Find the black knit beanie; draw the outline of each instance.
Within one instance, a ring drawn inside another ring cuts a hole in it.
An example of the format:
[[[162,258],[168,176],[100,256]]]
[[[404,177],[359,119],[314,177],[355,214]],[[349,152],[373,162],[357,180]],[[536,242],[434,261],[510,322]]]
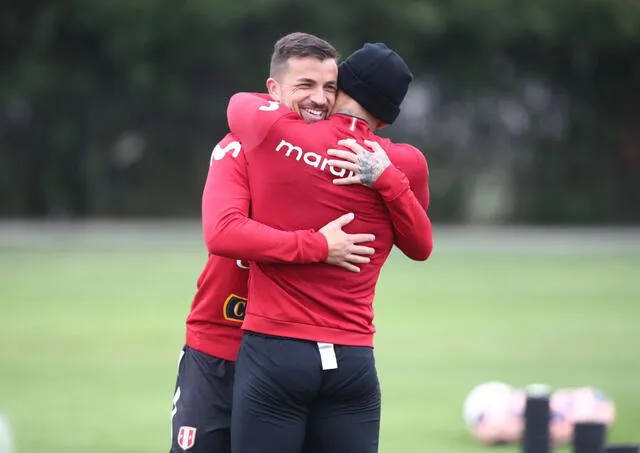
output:
[[[384,123],[392,124],[400,113],[400,105],[404,99],[413,76],[403,59],[399,55],[382,43],[366,43],[363,47],[353,53],[339,65],[338,87],[356,101],[371,114]]]

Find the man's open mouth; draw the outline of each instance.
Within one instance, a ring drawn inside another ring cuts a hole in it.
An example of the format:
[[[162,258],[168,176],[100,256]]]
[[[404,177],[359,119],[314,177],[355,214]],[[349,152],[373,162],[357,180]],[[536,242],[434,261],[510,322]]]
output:
[[[312,119],[317,121],[325,119],[326,115],[326,110],[322,109],[302,108],[301,107],[301,111],[304,113],[307,118]]]

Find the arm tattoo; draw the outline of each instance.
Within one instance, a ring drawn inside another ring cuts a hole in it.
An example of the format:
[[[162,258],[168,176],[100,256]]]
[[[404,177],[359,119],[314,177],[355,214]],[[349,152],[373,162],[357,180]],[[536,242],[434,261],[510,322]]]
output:
[[[381,154],[375,154],[367,152],[364,152],[358,155],[358,169],[361,175],[361,183],[364,185],[369,187],[373,185],[384,171],[390,164],[388,156]]]

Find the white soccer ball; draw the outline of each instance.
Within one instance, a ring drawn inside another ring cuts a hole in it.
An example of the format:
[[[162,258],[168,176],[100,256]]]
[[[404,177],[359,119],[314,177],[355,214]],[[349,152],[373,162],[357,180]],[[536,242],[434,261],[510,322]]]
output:
[[[475,386],[467,396],[464,402],[463,409],[463,416],[467,427],[471,430],[476,424],[479,418],[494,401],[500,401],[508,398],[513,390],[511,386],[505,383],[497,381],[491,381]]]
[[[488,445],[508,443],[514,443],[518,441],[522,430],[522,418],[520,413],[521,409],[518,405],[520,400],[510,385],[496,381],[491,381],[479,385],[472,389],[464,402],[463,410],[465,422],[469,431],[476,440]]]

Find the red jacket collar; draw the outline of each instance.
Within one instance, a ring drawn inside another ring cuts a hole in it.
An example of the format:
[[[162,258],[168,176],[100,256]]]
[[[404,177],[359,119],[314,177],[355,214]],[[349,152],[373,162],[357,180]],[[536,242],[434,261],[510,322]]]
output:
[[[360,131],[364,133],[370,133],[371,129],[367,121],[359,117],[344,113],[337,113],[329,118],[333,121],[352,131]]]

